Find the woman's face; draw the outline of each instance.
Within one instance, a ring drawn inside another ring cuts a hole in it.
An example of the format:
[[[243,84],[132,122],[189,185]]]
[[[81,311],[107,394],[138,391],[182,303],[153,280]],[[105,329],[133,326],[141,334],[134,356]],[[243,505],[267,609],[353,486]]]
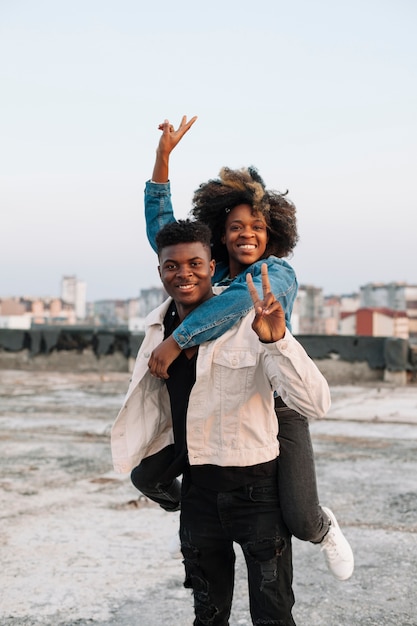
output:
[[[264,254],[268,243],[268,235],[267,226],[264,217],[247,204],[241,204],[233,208],[228,215],[225,224],[225,232],[221,241],[226,245],[229,257],[229,262],[230,276],[234,277],[244,269],[261,258]]]

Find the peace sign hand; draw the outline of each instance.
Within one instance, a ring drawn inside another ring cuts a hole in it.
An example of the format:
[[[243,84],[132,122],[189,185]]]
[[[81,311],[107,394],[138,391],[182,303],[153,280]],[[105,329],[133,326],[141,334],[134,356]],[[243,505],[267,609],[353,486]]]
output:
[[[167,183],[169,180],[169,162],[171,152],[183,137],[189,130],[197,119],[197,116],[192,117],[188,122],[186,116],[183,116],[177,130],[167,119],[157,127],[162,131],[156,152],[156,157],[151,180],[156,183]]]
[[[261,277],[262,283],[263,299],[261,299],[254,284],[253,279],[251,274],[247,273],[246,276],[247,285],[255,308],[255,317],[252,323],[252,328],[256,333],[261,341],[265,343],[271,343],[279,340],[283,338],[286,330],[284,310],[271,291],[268,274],[268,269],[265,262],[261,267]]]
[[[167,119],[157,127],[162,131],[162,133],[157,150],[162,154],[170,155],[170,153],[188,131],[197,119],[197,116],[192,117],[188,122],[186,116],[183,116],[179,126],[176,130],[173,125]]]

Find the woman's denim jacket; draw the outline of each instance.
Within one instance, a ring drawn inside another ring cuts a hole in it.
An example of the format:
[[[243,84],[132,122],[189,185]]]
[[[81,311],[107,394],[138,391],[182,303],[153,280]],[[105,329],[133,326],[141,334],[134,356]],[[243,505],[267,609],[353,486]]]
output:
[[[272,292],[285,310],[286,325],[291,330],[290,320],[294,301],[297,293],[298,285],[295,273],[292,267],[284,260],[274,256],[270,256],[253,264],[238,275],[218,297],[210,299],[203,303],[188,315],[173,333],[174,339],[182,349],[194,346],[218,338],[253,308],[253,303],[246,284],[246,273],[251,272],[259,293],[262,293],[261,274],[261,264],[266,263],[268,267],[268,274]],[[171,199],[170,183],[154,183],[148,180],[145,187],[145,213],[147,236],[150,244],[156,252],[156,245],[155,240],[157,232],[166,224],[175,221]],[[224,264],[218,264],[212,282],[217,285],[228,285],[228,267]]]

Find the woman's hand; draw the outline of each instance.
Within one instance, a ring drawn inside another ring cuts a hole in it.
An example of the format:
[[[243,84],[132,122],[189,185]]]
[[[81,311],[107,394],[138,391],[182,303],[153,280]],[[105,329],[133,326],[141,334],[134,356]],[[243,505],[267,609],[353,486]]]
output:
[[[179,127],[175,130],[173,125],[167,119],[157,127],[162,131],[162,133],[157,150],[165,154],[169,154],[175,147],[197,119],[197,116],[192,117],[187,123],[187,117],[183,115]]]
[[[169,157],[171,152],[191,127],[197,119],[196,115],[187,122],[187,117],[183,116],[180,124],[178,128],[174,129],[173,125],[167,120],[157,126],[162,132],[156,152],[156,158],[152,175],[152,181],[158,183],[166,183],[169,179]]]
[[[255,309],[255,317],[252,324],[252,328],[256,333],[261,341],[265,343],[271,343],[279,340],[283,338],[286,332],[285,315],[283,308],[271,292],[268,274],[267,264],[263,264],[261,268],[261,278],[262,282],[263,300],[259,296],[250,273],[246,274],[246,279],[248,287]]]

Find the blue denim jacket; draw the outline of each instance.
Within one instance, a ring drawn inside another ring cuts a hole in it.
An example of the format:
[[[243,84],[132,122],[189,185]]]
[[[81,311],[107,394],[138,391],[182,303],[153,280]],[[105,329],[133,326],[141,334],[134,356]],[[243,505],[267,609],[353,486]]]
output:
[[[246,273],[251,273],[259,293],[262,294],[261,273],[261,263],[266,263],[268,267],[268,273],[272,291],[284,309],[287,327],[291,330],[290,320],[294,301],[298,290],[298,284],[294,270],[285,260],[272,256],[251,265],[237,276],[219,296],[210,299],[200,305],[186,317],[173,333],[174,339],[182,349],[198,345],[206,341],[216,339],[222,335],[253,308],[253,303],[246,284]],[[154,183],[147,181],[145,188],[145,213],[147,237],[152,248],[156,251],[156,245],[155,240],[157,232],[166,224],[175,221],[171,199],[170,183]],[[213,284],[227,284],[228,267],[221,263],[216,266],[216,270],[213,279]]]

